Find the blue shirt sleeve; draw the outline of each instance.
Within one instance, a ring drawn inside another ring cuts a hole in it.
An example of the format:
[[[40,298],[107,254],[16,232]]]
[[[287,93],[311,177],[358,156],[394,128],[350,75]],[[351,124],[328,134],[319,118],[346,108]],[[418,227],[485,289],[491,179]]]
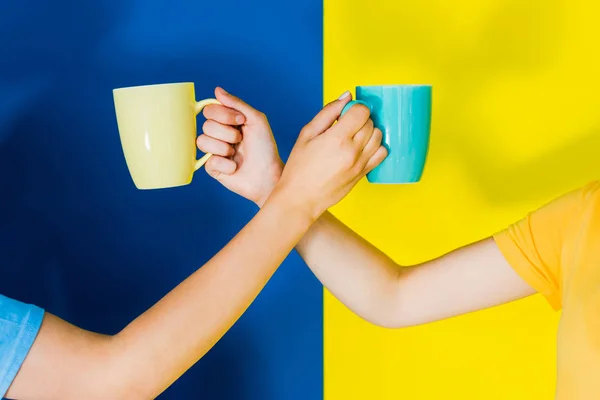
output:
[[[40,328],[44,315],[44,311],[40,308],[33,305],[22,303],[4,296],[0,295],[0,398],[5,395],[12,382],[16,376],[28,353],[31,348]]]

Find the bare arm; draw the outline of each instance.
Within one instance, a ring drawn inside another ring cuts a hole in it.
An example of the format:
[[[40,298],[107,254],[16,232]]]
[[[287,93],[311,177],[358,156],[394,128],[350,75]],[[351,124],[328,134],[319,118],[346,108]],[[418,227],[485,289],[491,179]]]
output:
[[[310,219],[284,205],[275,203],[264,207],[254,219],[216,256],[118,334],[112,337],[84,331],[50,314],[45,316],[40,332],[24,364],[8,392],[9,397],[23,399],[87,398],[148,399],[156,397],[209,350],[247,308],[310,224]]]
[[[517,275],[504,258],[492,238],[469,245],[429,262],[413,267],[401,267],[330,214],[326,212],[311,228],[300,242],[296,249],[321,282],[343,303],[361,317],[377,325],[394,328],[416,325],[443,319],[505,303],[534,294],[534,290]]]
[[[527,296],[535,292],[509,267],[492,239],[486,239],[419,266],[402,268],[331,215],[326,212],[311,228],[296,248],[312,270],[325,286],[341,301],[360,316],[376,324],[389,327],[399,327],[425,323],[492,306]],[[215,162],[207,164],[207,171],[229,189],[261,205],[261,199],[267,197],[278,180],[282,163],[278,156],[270,127],[265,117],[247,126],[241,146],[252,144],[244,149],[243,162],[238,161],[238,172],[233,174],[229,172],[237,164],[225,157],[236,152],[235,143],[223,129],[212,129],[216,121],[223,126],[233,125],[227,117],[233,108],[245,113],[255,113],[254,109],[237,98],[219,97],[228,108],[213,105],[206,108],[205,114],[213,123],[204,127],[204,134],[199,140],[199,146],[203,151],[216,153],[220,148],[228,150],[211,159]],[[348,95],[343,102],[351,100]],[[227,162],[231,168],[225,168]]]
[[[274,193],[260,211],[236,237],[211,260],[115,336],[105,336],[82,330],[50,314],[46,315],[37,338],[7,394],[10,398],[43,400],[50,399],[150,399],[156,397],[210,349],[241,315],[254,299],[278,266],[322,212],[345,196],[358,181],[385,157],[385,149],[380,146],[381,132],[373,128],[367,108],[355,107],[333,126],[348,99],[329,104],[302,131]],[[248,124],[263,119],[262,115],[251,108],[244,113]],[[226,102],[225,93],[217,93]]]

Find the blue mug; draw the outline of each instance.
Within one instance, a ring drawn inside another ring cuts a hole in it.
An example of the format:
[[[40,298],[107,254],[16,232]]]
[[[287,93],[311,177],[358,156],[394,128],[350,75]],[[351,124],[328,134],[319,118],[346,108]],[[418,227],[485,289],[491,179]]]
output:
[[[356,99],[348,103],[340,115],[344,115],[354,104],[363,104],[369,108],[374,125],[383,132],[382,145],[388,149],[388,155],[384,161],[366,176],[370,183],[397,184],[416,183],[421,179],[425,165],[429,146],[431,119],[432,97],[432,87],[428,85],[390,85],[388,86],[356,86]]]

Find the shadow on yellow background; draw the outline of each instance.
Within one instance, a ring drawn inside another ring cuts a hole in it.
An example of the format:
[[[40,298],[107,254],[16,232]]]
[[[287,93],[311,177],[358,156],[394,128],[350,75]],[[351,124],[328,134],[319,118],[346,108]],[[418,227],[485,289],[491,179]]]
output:
[[[427,167],[421,184],[406,186],[378,186],[362,182],[344,202],[335,208],[333,213],[401,264],[409,265],[431,259],[460,246],[490,235],[551,199],[600,176],[600,23],[600,5],[591,0],[532,0],[392,1],[324,0],[324,82],[326,102],[355,85],[425,83],[434,85],[432,138]],[[326,292],[325,303],[325,396],[326,400],[355,399],[553,399],[555,379],[555,331],[558,318],[539,296],[501,307],[424,326],[396,331],[378,328],[362,321]]]

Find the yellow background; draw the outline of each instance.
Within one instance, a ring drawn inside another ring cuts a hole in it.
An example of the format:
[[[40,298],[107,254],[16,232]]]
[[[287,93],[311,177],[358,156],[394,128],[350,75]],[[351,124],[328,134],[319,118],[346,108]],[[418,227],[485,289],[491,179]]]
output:
[[[388,0],[324,0],[324,94],[326,102],[356,85],[414,83],[431,83],[434,88],[432,137],[428,163],[422,183],[404,187],[371,185],[363,181],[333,213],[402,264],[412,264],[433,258],[459,246],[493,234],[550,199],[600,176],[600,33],[600,6],[593,0],[558,1],[548,0]],[[325,298],[325,400],[379,399],[553,399],[555,381],[555,331],[559,316],[538,296],[509,305],[421,327],[394,331],[374,327],[354,316],[327,292]]]

